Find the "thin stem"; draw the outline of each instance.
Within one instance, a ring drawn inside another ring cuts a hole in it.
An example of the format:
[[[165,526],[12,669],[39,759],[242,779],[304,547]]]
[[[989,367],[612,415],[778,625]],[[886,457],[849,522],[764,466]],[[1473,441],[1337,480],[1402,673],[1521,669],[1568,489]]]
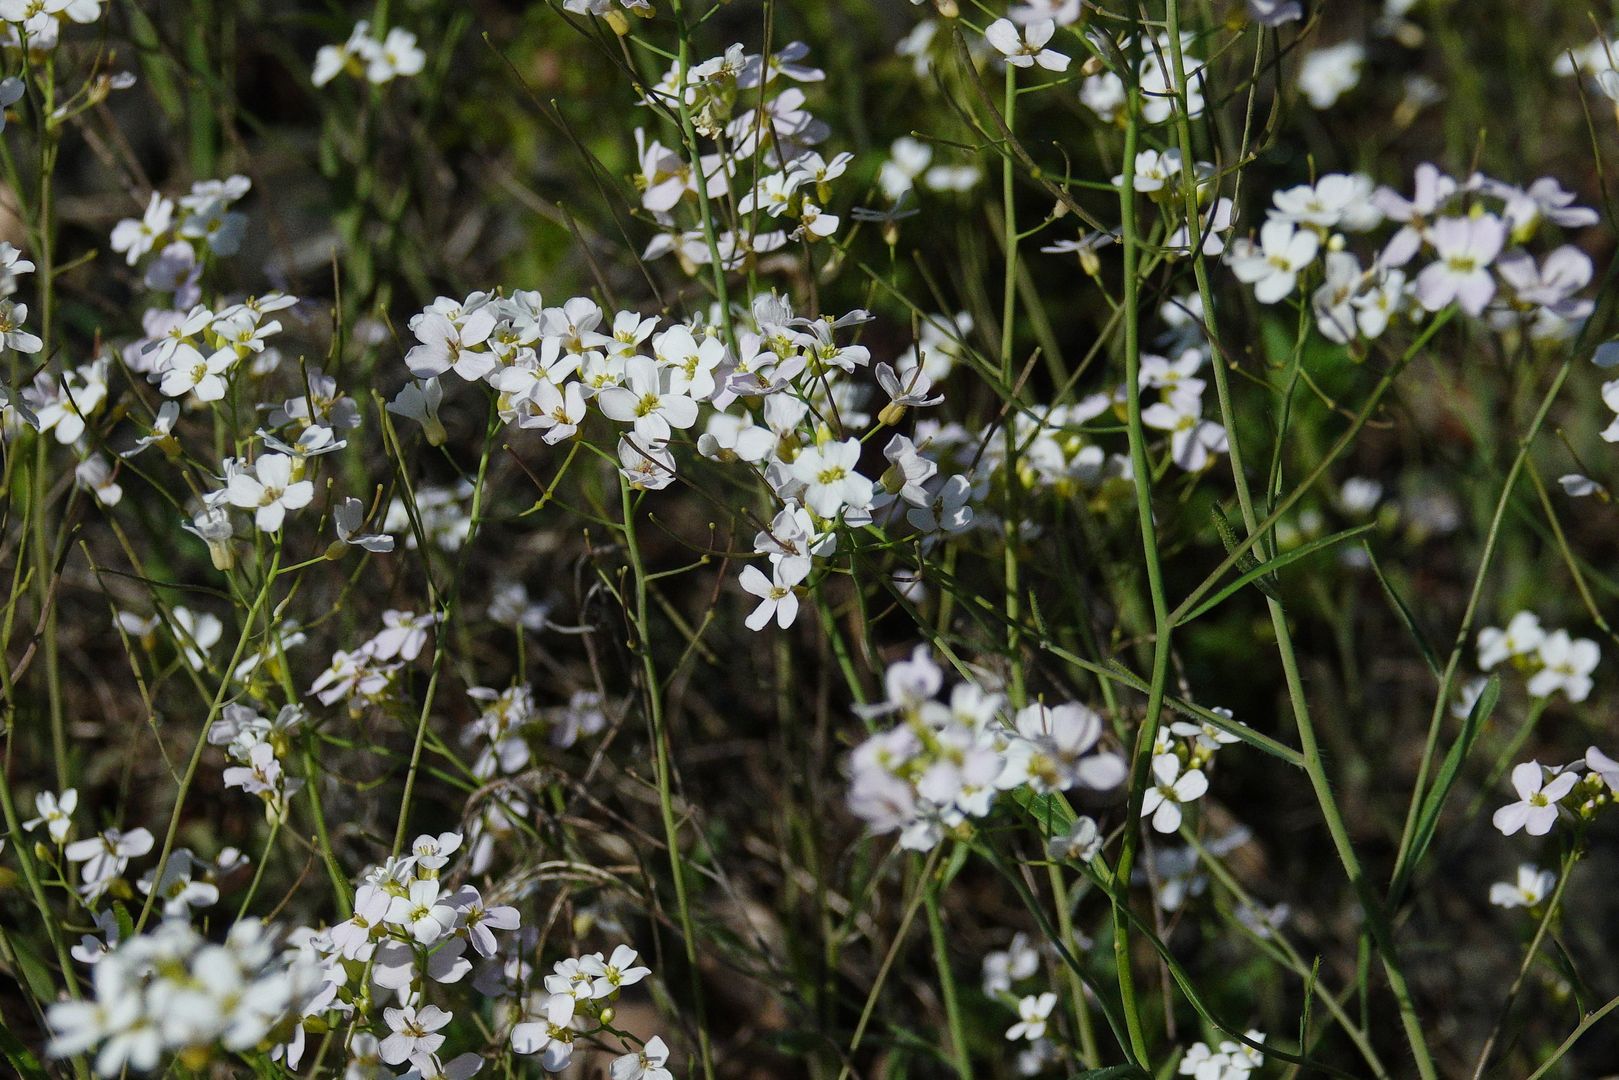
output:
[[[939,897],[943,887],[936,874],[928,876],[924,885],[924,900],[935,964],[950,1035],[950,1050],[957,1075],[963,1080],[971,1080],[972,1068],[957,993],[955,980],[949,957],[948,942],[940,912]]]
[[[714,221],[713,209],[708,194],[708,178],[703,172],[702,156],[695,126],[686,97],[690,67],[690,38],[684,15],[682,0],[672,0],[671,7],[678,34],[678,57],[679,77],[676,93],[676,103],[686,155],[693,175],[703,235],[708,249],[714,289],[721,311],[722,328],[732,356],[740,355],[731,316],[727,281]]]
[[[1397,878],[1409,856],[1419,808],[1423,800],[1444,717],[1449,705],[1456,672],[1471,635],[1471,631],[1498,544],[1502,525],[1520,474],[1525,467],[1532,444],[1539,433],[1555,400],[1572,369],[1574,353],[1571,349],[1541,400],[1530,425],[1519,441],[1517,452],[1500,491],[1464,613],[1441,676],[1424,748],[1395,863]]]
[[[1573,867],[1581,855],[1580,843],[1576,843],[1563,858],[1556,887],[1546,903],[1546,908],[1501,1008],[1499,1016],[1481,1050],[1471,1075],[1474,1080],[1480,1080],[1484,1073],[1500,1032],[1523,985],[1558,910]]]
[[[1003,575],[1004,603],[1007,620],[1006,644],[1010,675],[1009,697],[1013,705],[1021,707],[1026,701],[1025,677],[1018,630],[1020,602],[1018,496],[1020,480],[1014,409],[1007,409],[1002,427],[1005,444],[1005,461],[1001,470],[1004,488],[1003,539]],[[1014,358],[1018,257],[1018,238],[1015,199],[1015,173],[1013,157],[1006,155],[1002,162],[1004,257],[1003,295],[1000,352],[1000,377],[1009,401],[1015,401],[1015,362]],[[1015,131],[1017,95],[1016,68],[1009,63],[1005,65],[1003,110],[1004,124]]]
[[[1285,612],[1277,599],[1267,596],[1266,601],[1308,777],[1338,858],[1357,893],[1383,964],[1419,1074],[1426,1080],[1436,1080],[1437,1074],[1422,1027],[1399,965],[1390,926],[1380,900],[1365,877],[1324,768]],[[1217,353],[1220,341],[1210,280],[1203,252],[1190,124],[1185,97],[1187,79],[1180,33],[1179,0],[1166,4],[1168,44],[1178,97],[1175,110],[1177,132],[1183,163],[1181,192],[1191,255],[1209,341]],[[1216,354],[1212,366],[1223,423],[1230,434],[1228,457],[1249,543],[1259,543],[1262,535],[1242,460],[1231,395],[1223,358]],[[1393,371],[1380,384],[1375,400],[1392,380]],[[1347,446],[1351,432],[1338,445]]]
[[[277,543],[268,572],[264,576],[257,594],[243,621],[243,628],[230,661],[222,670],[224,674],[205,717],[174,801],[159,858],[153,876],[153,881],[162,881],[177,835],[187,794],[194,781],[204,750],[208,745],[207,734],[223,706],[233,684],[229,674],[237,669],[252,638],[251,628],[272,592],[281,557],[281,545]],[[158,891],[155,887],[147,896],[135,925],[136,932],[140,933],[151,913]]]
[[[662,686],[651,649],[647,578],[636,533],[632,490],[627,480],[620,474],[620,485],[623,528],[634,588],[634,609],[632,614],[636,636],[635,647],[642,661],[643,689],[652,730],[655,775],[665,840],[669,855],[678,916],[689,973],[699,1055],[705,1080],[714,1080],[712,1051],[707,1030],[694,922],[692,918],[678,824],[674,813],[669,736],[663,705]]]
[[[1142,243],[1137,221],[1135,202],[1135,164],[1141,96],[1139,82],[1131,80],[1127,110],[1120,201],[1123,262],[1124,355],[1128,437],[1136,505],[1147,581],[1151,597],[1154,626],[1153,658],[1145,715],[1137,732],[1130,773],[1128,806],[1116,877],[1123,885],[1114,896],[1115,959],[1132,1053],[1143,1068],[1150,1060],[1132,969],[1128,923],[1121,908],[1128,902],[1128,886],[1140,841],[1140,817],[1170,669],[1172,628],[1158,550],[1152,504],[1152,469],[1147,455],[1140,386],[1140,291],[1139,262]]]

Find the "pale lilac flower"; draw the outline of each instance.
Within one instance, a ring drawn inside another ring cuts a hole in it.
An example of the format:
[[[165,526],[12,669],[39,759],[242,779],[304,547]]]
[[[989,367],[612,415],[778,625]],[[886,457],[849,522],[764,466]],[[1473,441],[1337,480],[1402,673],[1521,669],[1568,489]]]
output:
[[[1501,251],[1507,237],[1507,229],[1501,219],[1490,213],[1474,217],[1444,217],[1433,223],[1428,231],[1428,240],[1436,250],[1437,258],[1420,272],[1416,280],[1416,297],[1428,311],[1436,312],[1456,301],[1468,315],[1479,316],[1495,294],[1496,283],[1489,269]]]

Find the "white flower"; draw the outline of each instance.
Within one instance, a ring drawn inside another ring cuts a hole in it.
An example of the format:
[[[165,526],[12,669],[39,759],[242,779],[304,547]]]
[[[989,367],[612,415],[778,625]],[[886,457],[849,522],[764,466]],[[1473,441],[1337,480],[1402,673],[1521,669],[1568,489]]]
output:
[[[1320,110],[1331,108],[1343,94],[1355,88],[1360,82],[1361,70],[1365,60],[1365,48],[1357,42],[1346,42],[1338,45],[1310,52],[1303,58],[1298,75],[1298,84],[1313,108]]]
[[[1144,795],[1141,813],[1143,817],[1151,816],[1153,828],[1160,833],[1172,833],[1178,830],[1182,819],[1181,804],[1193,802],[1207,791],[1207,781],[1202,771],[1197,769],[1182,772],[1180,759],[1175,754],[1159,754],[1152,759],[1153,786],[1147,789]]]
[[[1056,1003],[1057,997],[1055,993],[1046,992],[1036,996],[1024,996],[1018,1003],[1019,1021],[1006,1031],[1006,1038],[1010,1041],[1026,1040],[1033,1042],[1043,1037],[1046,1032],[1048,1019]]]
[[[438,879],[412,881],[406,895],[392,897],[386,916],[388,922],[405,930],[419,943],[425,945],[433,943],[454,928],[458,913],[442,893]]]
[[[922,366],[913,367],[903,374],[896,373],[895,369],[887,363],[879,363],[875,369],[875,376],[880,386],[889,397],[893,405],[908,408],[930,407],[944,401],[943,394],[929,396],[933,382]]]
[[[144,855],[151,851],[154,842],[152,834],[146,828],[137,828],[126,832],[113,828],[101,833],[66,845],[64,855],[70,862],[83,863],[83,876],[86,884],[105,884],[121,875],[127,866],[130,858]]]
[[[408,324],[419,343],[406,354],[405,361],[413,376],[419,379],[434,378],[452,369],[462,378],[472,382],[481,379],[494,369],[497,360],[485,346],[498,321],[493,306],[484,306],[466,315],[458,323],[442,310],[430,309],[413,317]]]
[[[1137,152],[1132,175],[1133,190],[1139,193],[1149,193],[1165,189],[1180,172],[1182,168],[1181,156],[1178,150],[1168,150],[1161,152],[1149,149]],[[1123,187],[1125,178],[1122,173],[1113,177],[1112,182],[1115,187]]]
[[[1494,825],[1505,835],[1509,836],[1522,829],[1530,835],[1540,836],[1550,832],[1558,817],[1558,802],[1569,794],[1579,777],[1571,771],[1564,771],[1547,780],[1539,763],[1532,761],[1516,765],[1511,772],[1511,782],[1520,800],[1497,809],[1492,819]]]
[[[569,381],[563,388],[546,378],[536,382],[528,397],[531,408],[519,417],[519,426],[536,428],[543,432],[542,440],[551,445],[573,436],[585,418],[586,413],[584,397],[581,385],[578,381]]]
[[[26,305],[15,303],[8,299],[0,299],[0,344],[17,352],[30,354],[37,353],[44,347],[40,338],[22,328],[28,312]]]
[[[195,613],[181,605],[172,609],[172,631],[179,651],[193,669],[200,671],[207,667],[209,653],[222,637],[223,629],[221,621],[211,613],[205,612]]]
[[[1045,47],[1055,33],[1056,23],[1049,19],[1028,23],[1020,33],[1017,26],[1008,19],[1002,18],[994,21],[984,31],[986,40],[1004,57],[1007,63],[1017,67],[1028,68],[1036,65],[1054,72],[1065,71],[1071,62],[1068,56]]]
[[[1276,303],[1292,293],[1296,287],[1297,277],[1316,257],[1320,244],[1317,234],[1308,230],[1299,230],[1289,221],[1269,220],[1261,228],[1258,244],[1244,238],[1234,241],[1227,253],[1226,259],[1238,279],[1254,286],[1255,298],[1262,303]]]
[[[1088,863],[1101,851],[1102,839],[1096,820],[1083,815],[1076,818],[1068,830],[1049,839],[1047,846],[1048,855],[1055,860],[1077,859]]]
[[[23,822],[23,829],[31,831],[43,823],[52,841],[59,845],[64,843],[72,827],[71,816],[77,805],[78,797],[76,789],[70,788],[63,791],[60,796],[48,791],[39,792],[35,797],[35,805],[38,816]]]
[[[394,548],[394,537],[380,533],[362,533],[365,523],[365,506],[358,498],[346,497],[333,511],[334,527],[341,543],[362,548],[375,553],[391,552]]]
[[[372,84],[384,84],[397,77],[412,76],[421,72],[425,66],[426,54],[417,45],[416,35],[399,27],[390,29],[384,40],[370,51],[365,76]]]
[[[663,375],[652,358],[637,355],[626,364],[624,385],[606,388],[597,397],[597,404],[606,417],[620,422],[633,423],[638,440],[645,445],[667,442],[674,428],[687,429],[696,421],[699,406],[693,398],[675,390],[673,374],[666,389]]]
[[[252,474],[242,470],[231,477],[226,489],[230,505],[255,511],[255,524],[261,531],[274,532],[281,528],[287,511],[299,509],[309,504],[314,496],[313,483],[307,480],[292,481],[293,459],[284,454],[262,454],[254,464]]]
[[[1371,178],[1362,174],[1331,173],[1323,176],[1313,185],[1305,184],[1275,192],[1269,218],[1326,228],[1340,227],[1354,231],[1364,231],[1374,227],[1382,221],[1383,213],[1372,200],[1374,186]]]
[[[0,80],[0,132],[4,132],[5,122],[5,111],[22,99],[26,92],[26,85],[22,79],[15,76],[9,76]]]
[[[599,954],[584,957],[579,960],[579,971],[591,978],[591,995],[598,999],[608,997],[623,987],[638,983],[651,973],[649,968],[637,964],[638,952],[628,945],[620,944],[614,950],[610,958],[604,961]]]
[[[661,1037],[654,1036],[636,1053],[621,1055],[613,1061],[610,1067],[611,1080],[673,1080],[673,1074],[666,1066],[669,1055],[668,1049]]]
[[[430,613],[421,615],[399,610],[388,610],[383,613],[383,628],[362,648],[376,659],[386,661],[397,657],[406,661],[414,660],[419,656],[426,643],[430,629],[438,622],[438,615]],[[425,864],[432,868],[432,863]]]
[[[1506,908],[1534,907],[1543,901],[1555,885],[1556,876],[1552,871],[1542,870],[1530,863],[1523,863],[1518,867],[1516,883],[1498,882],[1491,886],[1489,895],[1490,903]]]
[[[1172,392],[1167,401],[1156,402],[1142,412],[1142,421],[1146,426],[1171,432],[1171,456],[1178,466],[1189,472],[1199,472],[1208,465],[1212,455],[1224,453],[1229,449],[1227,433],[1222,425],[1201,418],[1202,399],[1200,393],[1190,388],[1183,388]]]
[[[1609,756],[1593,745],[1588,748],[1584,761],[1595,776],[1599,777],[1610,792],[1619,792],[1619,762]]]
[[[116,474],[106,458],[99,454],[92,454],[79,462],[74,471],[75,479],[80,485],[89,489],[101,505],[109,507],[117,505],[122,500],[123,490],[116,480]]]
[[[627,437],[621,437],[618,444],[618,453],[621,475],[635,488],[647,490],[659,490],[668,486],[676,476],[674,459],[665,442],[639,443]]]
[[[513,1026],[511,1033],[511,1042],[514,1052],[521,1055],[541,1054],[541,1068],[549,1072],[561,1072],[567,1065],[572,1055],[574,1034],[570,1025],[576,1002],[571,994],[552,992],[545,1000],[538,1019],[528,1019],[535,1014],[525,1009],[525,1019]]]
[[[194,874],[198,869],[207,870],[206,864],[199,863],[188,849],[180,848],[173,851],[164,867],[161,880],[155,881],[155,870],[146,873],[137,884],[142,894],[155,895],[163,901],[165,918],[189,919],[191,906],[210,907],[220,898],[218,888],[206,880],[195,880]]]
[[[238,361],[233,349],[222,348],[205,357],[193,347],[187,346],[176,351],[170,366],[163,374],[159,388],[166,397],[177,398],[194,391],[199,401],[209,402],[221,400],[229,387],[224,376]]]
[[[1575,704],[1587,699],[1592,687],[1591,675],[1600,660],[1600,650],[1596,642],[1589,639],[1572,639],[1566,631],[1558,630],[1542,639],[1538,648],[1538,657],[1544,667],[1529,680],[1528,691],[1532,697],[1545,698],[1560,690]]]
[[[18,287],[18,277],[23,274],[32,273],[35,269],[35,265],[32,261],[22,258],[21,252],[9,242],[0,242],[0,296],[8,296],[14,294]],[[4,88],[5,82],[0,82],[0,88]],[[0,116],[3,116],[3,109],[0,109]],[[0,94],[1,101],[4,94]]]
[[[798,612],[799,602],[794,589],[807,575],[808,562],[792,559],[780,559],[773,563],[771,576],[767,578],[757,566],[751,565],[744,567],[740,575],[740,583],[744,591],[760,598],[760,603],[746,619],[746,625],[753,631],[760,631],[774,618],[780,628],[785,629],[792,625]]]
[[[846,507],[861,511],[871,506],[873,497],[871,481],[856,471],[861,449],[859,440],[851,438],[841,442],[831,442],[806,448],[799,453],[790,467],[791,475],[805,485],[803,501],[808,508],[821,518],[832,519]]]
[[[1433,223],[1426,236],[1436,250],[1437,258],[1420,272],[1416,280],[1416,297],[1429,312],[1439,311],[1454,301],[1469,315],[1479,316],[1496,292],[1495,278],[1489,272],[1490,265],[1500,253],[1507,238],[1506,224],[1492,213],[1474,217],[1444,217]]]
[[[159,193],[153,192],[141,219],[124,219],[117,223],[111,235],[110,245],[113,251],[124,253],[128,265],[133,266],[146,254],[151,251],[158,239],[169,232],[173,223],[174,203]]]
[[[384,1018],[391,1033],[380,1042],[379,1055],[386,1064],[397,1065],[413,1058],[435,1052],[445,1042],[445,1037],[437,1032],[451,1021],[452,1015],[435,1006],[427,1005],[419,1011],[411,1006],[384,1009]]]
[[[1013,937],[1006,950],[988,952],[983,960],[982,984],[985,995],[994,996],[1010,991],[1015,983],[1032,977],[1038,972],[1040,965],[1040,952],[1030,944],[1026,933],[1019,932]]]
[[[407,383],[386,406],[388,412],[417,421],[422,427],[428,443],[434,446],[442,445],[448,436],[438,415],[438,410],[443,398],[443,390],[438,378],[429,378],[419,382]]]
[[[1507,659],[1531,654],[1538,650],[1546,635],[1537,616],[1530,611],[1522,611],[1515,615],[1504,630],[1493,627],[1482,628],[1478,636],[1478,664],[1481,670],[1488,671]]]
[[[347,41],[342,46],[332,45],[322,46],[317,52],[311,80],[314,86],[322,87],[350,66],[351,62],[368,56],[376,47],[376,42],[370,35],[369,21],[360,21],[353,28]]]

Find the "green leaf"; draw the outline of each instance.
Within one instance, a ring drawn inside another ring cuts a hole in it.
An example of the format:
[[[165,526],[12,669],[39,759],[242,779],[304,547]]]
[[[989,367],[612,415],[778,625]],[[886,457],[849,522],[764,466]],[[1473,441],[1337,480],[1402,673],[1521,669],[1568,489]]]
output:
[[[1072,1075],[1070,1080],[1152,1080],[1151,1075],[1139,1066],[1132,1063],[1083,1071]]]
[[[1047,836],[1059,836],[1067,832],[1078,817],[1066,800],[1056,793],[1036,793],[1026,785],[1020,785],[1012,791],[1012,799],[1045,829]]]
[[[1413,614],[1382,571],[1373,553],[1369,543],[1363,542],[1362,546],[1368,557],[1369,563],[1392,606],[1417,645],[1430,671],[1438,678],[1441,674],[1441,668],[1430,644],[1416,622]]]
[[[48,1080],[48,1075],[34,1054],[14,1035],[4,1025],[0,1023],[0,1054],[16,1071],[18,1075],[26,1080]]]
[[[1358,535],[1362,534],[1375,527],[1375,523],[1368,523],[1303,545],[1251,569],[1225,586],[1179,620],[1177,626],[1185,625],[1217,606],[1245,586],[1252,583],[1274,598],[1274,594],[1261,584],[1261,579],[1268,577],[1287,565]]]
[[[1437,829],[1444,804],[1461,771],[1462,766],[1500,698],[1500,677],[1492,675],[1472,707],[1455,742],[1451,746],[1428,794],[1424,799],[1406,858],[1396,869],[1390,888],[1389,908],[1397,908],[1413,871],[1425,854]]]

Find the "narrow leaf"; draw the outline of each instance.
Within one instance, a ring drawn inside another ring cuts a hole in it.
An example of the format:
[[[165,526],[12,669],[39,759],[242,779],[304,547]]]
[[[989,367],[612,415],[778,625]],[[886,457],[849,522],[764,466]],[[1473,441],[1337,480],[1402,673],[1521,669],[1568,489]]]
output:
[[[1176,625],[1180,626],[1194,620],[1220,604],[1248,584],[1255,583],[1294,562],[1372,529],[1374,524],[1368,523],[1303,545],[1255,567],[1229,583],[1179,620]]]

